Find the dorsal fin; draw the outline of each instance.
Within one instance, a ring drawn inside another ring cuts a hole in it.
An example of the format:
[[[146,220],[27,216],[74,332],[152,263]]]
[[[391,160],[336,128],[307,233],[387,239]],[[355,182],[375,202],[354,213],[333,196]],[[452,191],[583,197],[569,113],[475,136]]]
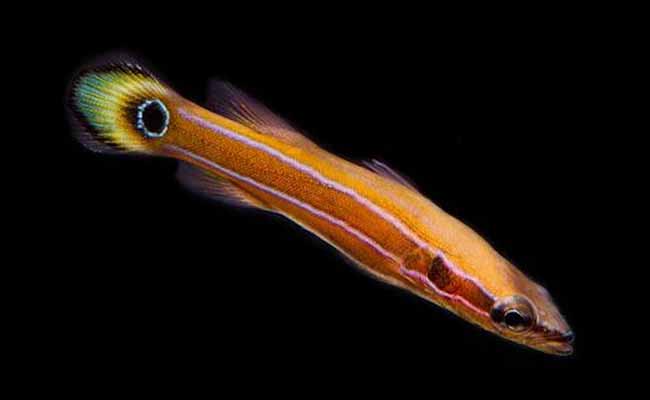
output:
[[[374,172],[381,176],[392,180],[415,191],[418,191],[416,187],[412,183],[397,172],[385,164],[377,160],[373,159],[369,161],[363,161],[362,164],[369,169]]]
[[[227,118],[242,124],[255,131],[275,137],[287,143],[303,147],[311,147],[316,145],[299,132],[286,121],[275,114],[266,107],[229,83],[218,80],[213,80],[209,83],[208,90],[208,101],[207,108]]]
[[[177,174],[178,180],[188,189],[193,192],[211,199],[225,202],[232,205],[259,208],[268,210],[267,206],[244,190],[225,180],[209,173],[199,168],[181,161]]]

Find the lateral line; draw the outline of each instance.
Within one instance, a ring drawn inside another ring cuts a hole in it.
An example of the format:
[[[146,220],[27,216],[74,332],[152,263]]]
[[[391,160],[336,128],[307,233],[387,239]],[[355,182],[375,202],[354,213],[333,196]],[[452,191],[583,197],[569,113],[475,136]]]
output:
[[[262,191],[282,199],[306,211],[319,218],[339,227],[355,237],[365,243],[379,253],[400,265],[402,260],[384,248],[372,239],[358,230],[348,225],[347,223],[324,212],[287,194],[263,184],[250,177],[242,175],[209,160],[177,146],[173,145],[165,145],[165,149],[181,154],[186,157],[216,170],[230,177],[247,183]]]
[[[183,108],[179,108],[179,114],[183,117],[190,121],[198,124],[203,127],[219,133],[227,137],[245,144],[256,149],[263,151],[290,166],[297,169],[315,179],[325,186],[347,195],[366,207],[385,220],[414,242],[420,247],[428,247],[428,244],[415,234],[410,229],[388,212],[364,197],[352,189],[326,177],[314,169],[305,165],[275,149],[218,125],[205,120],[190,113]]]

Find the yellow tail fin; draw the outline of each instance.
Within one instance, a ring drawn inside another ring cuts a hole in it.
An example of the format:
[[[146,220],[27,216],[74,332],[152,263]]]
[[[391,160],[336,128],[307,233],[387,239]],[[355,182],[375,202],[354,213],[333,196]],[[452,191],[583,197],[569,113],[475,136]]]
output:
[[[86,147],[94,151],[103,152],[152,154],[155,149],[150,139],[164,136],[170,123],[170,114],[165,104],[167,99],[173,92],[142,67],[132,62],[120,61],[82,70],[74,79],[71,85],[68,97],[68,103],[72,116],[72,121],[78,125],[77,137]]]

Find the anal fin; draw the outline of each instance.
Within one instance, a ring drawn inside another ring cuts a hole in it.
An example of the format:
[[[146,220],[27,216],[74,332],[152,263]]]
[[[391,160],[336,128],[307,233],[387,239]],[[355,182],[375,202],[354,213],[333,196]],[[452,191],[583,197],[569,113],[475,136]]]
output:
[[[264,209],[269,210],[268,206],[244,190],[240,188],[231,182],[185,162],[181,162],[177,173],[177,177],[181,184],[192,192],[211,199],[227,203],[231,205]]]

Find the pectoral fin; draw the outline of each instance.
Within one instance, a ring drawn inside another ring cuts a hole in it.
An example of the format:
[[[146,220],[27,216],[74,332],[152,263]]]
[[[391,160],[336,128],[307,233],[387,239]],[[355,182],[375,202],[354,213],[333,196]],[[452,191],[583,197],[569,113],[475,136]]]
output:
[[[195,193],[214,200],[225,202],[232,205],[257,208],[268,210],[268,206],[244,190],[229,181],[186,163],[180,163],[177,176],[182,185],[191,191]]]

